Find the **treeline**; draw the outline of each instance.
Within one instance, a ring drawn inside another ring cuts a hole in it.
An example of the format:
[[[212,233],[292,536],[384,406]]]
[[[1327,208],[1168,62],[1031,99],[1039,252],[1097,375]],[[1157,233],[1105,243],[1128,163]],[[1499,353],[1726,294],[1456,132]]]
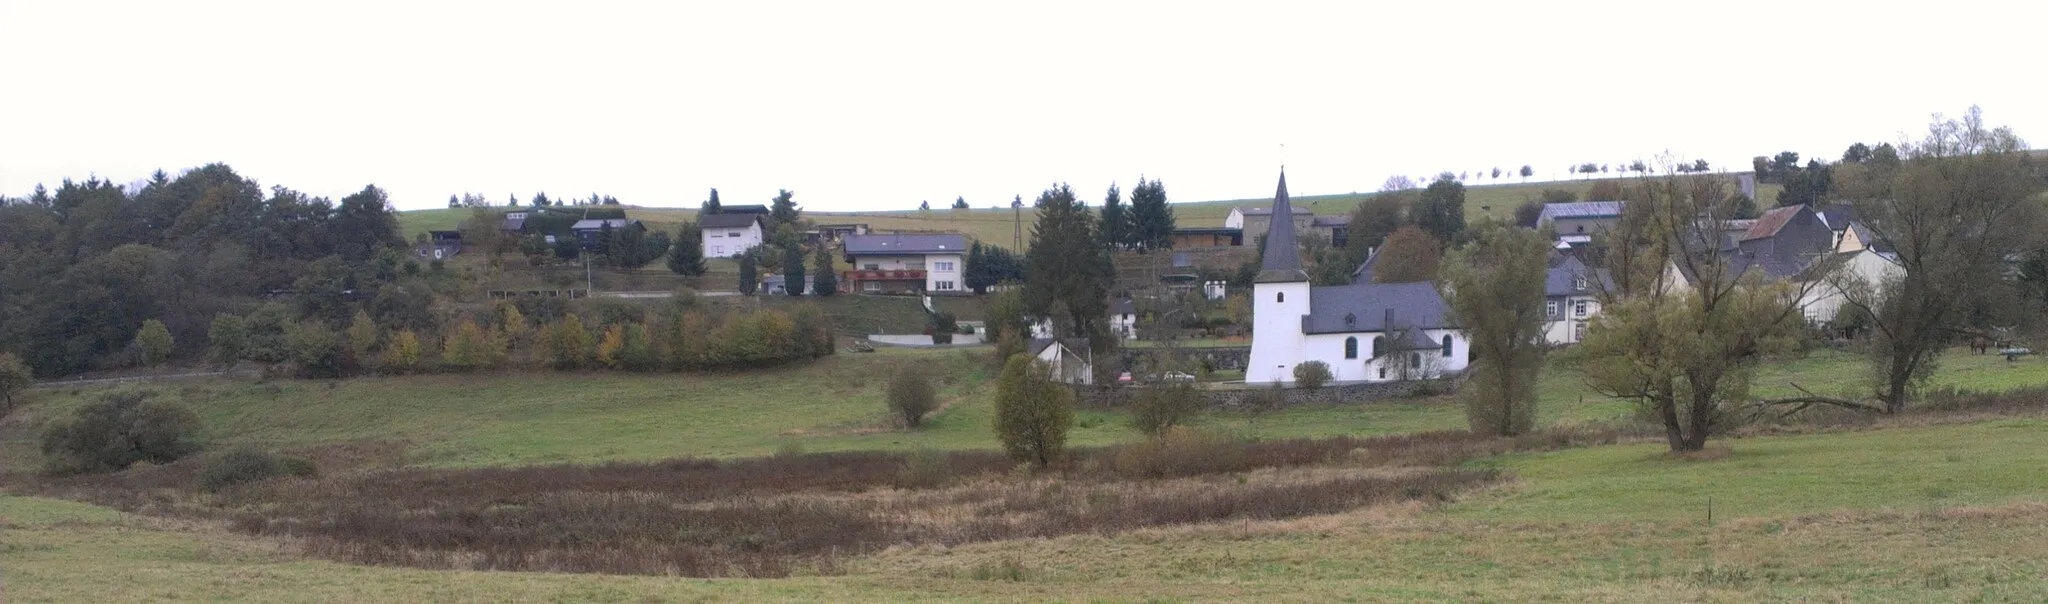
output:
[[[625,301],[593,301],[574,308],[558,299],[531,298],[499,302],[480,312],[458,313],[438,328],[384,327],[366,311],[357,311],[341,330],[317,320],[292,322],[289,310],[277,304],[265,305],[246,315],[219,314],[209,328],[210,358],[222,364],[249,361],[289,370],[300,377],[326,378],[372,373],[467,372],[517,368],[567,370],[677,371],[766,366],[834,354],[834,333],[828,316],[815,306],[803,305],[787,311],[772,309],[727,309],[698,304],[694,296],[683,295],[651,315],[644,307]]]
[[[145,320],[159,319],[175,342],[199,344],[217,313],[242,313],[266,299],[276,300],[292,320],[346,320],[353,309],[365,309],[400,326],[412,323],[424,312],[436,290],[452,284],[409,256],[385,192],[371,185],[336,202],[277,185],[266,189],[223,164],[210,164],[172,177],[160,171],[137,186],[125,187],[95,178],[80,182],[67,180],[53,191],[39,186],[26,198],[0,198],[0,349],[20,356],[38,375],[53,376],[133,364],[140,357],[134,341]]]

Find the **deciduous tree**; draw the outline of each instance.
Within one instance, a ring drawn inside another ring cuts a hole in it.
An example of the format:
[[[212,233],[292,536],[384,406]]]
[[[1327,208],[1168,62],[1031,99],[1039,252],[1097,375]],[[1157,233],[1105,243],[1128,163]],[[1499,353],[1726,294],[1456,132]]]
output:
[[[1424,190],[1409,213],[1414,224],[1440,241],[1451,244],[1461,240],[1465,226],[1464,209],[1466,188],[1449,173],[1442,174]]]
[[[1416,226],[1405,226],[1388,236],[1378,255],[1373,267],[1373,281],[1380,283],[1396,283],[1434,280],[1442,257],[1442,243]]]
[[[1536,405],[1535,386],[1543,365],[1544,300],[1549,239],[1544,233],[1492,222],[1478,231],[1474,240],[1452,252],[1442,266],[1444,291],[1457,324],[1465,329],[1472,355],[1472,376],[1459,392],[1472,432],[1514,437],[1534,429]]]
[[[1059,460],[1064,454],[1067,437],[1073,423],[1073,392],[1054,380],[1049,367],[1029,355],[1017,354],[1007,361],[997,381],[995,408],[994,429],[1010,459],[1044,468]]]
[[[172,336],[163,322],[155,318],[144,321],[134,341],[140,355],[140,365],[147,367],[154,367],[160,365],[168,359],[174,347]]]

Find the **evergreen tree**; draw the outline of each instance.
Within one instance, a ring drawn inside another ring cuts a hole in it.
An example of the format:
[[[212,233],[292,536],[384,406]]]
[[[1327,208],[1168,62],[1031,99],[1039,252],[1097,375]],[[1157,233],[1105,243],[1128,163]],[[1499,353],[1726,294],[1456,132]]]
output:
[[[1119,187],[1114,183],[1108,188],[1103,204],[1100,209],[1100,229],[1104,245],[1112,249],[1131,249],[1135,242],[1132,236],[1132,216],[1122,201]]]
[[[738,288],[742,295],[752,296],[756,291],[759,283],[758,276],[758,262],[757,258],[759,249],[755,248],[741,254],[739,265]]]
[[[819,245],[815,251],[815,276],[813,280],[813,290],[815,295],[824,296],[830,296],[838,293],[837,277],[831,252],[825,245]]]
[[[1131,196],[1131,240],[1135,248],[1143,251],[1171,248],[1175,220],[1162,182],[1156,179],[1148,181],[1141,178],[1139,185],[1133,189]],[[1275,219],[1288,219],[1285,217],[1275,217]]]
[[[544,192],[538,192],[530,199],[530,204],[535,208],[544,208],[550,206],[551,202]]]
[[[793,201],[793,192],[788,190],[779,190],[778,195],[772,200],[770,208],[770,225],[771,229],[786,225],[794,227],[800,217],[801,211],[797,204]]]
[[[789,246],[784,249],[783,272],[786,294],[793,296],[799,296],[803,294],[806,286],[804,281],[806,274],[805,259],[800,246]]]
[[[1106,321],[1108,291],[1112,270],[1107,251],[1101,247],[1094,214],[1075,198],[1068,184],[1058,184],[1043,192],[1036,202],[1038,218],[1032,229],[1031,245],[1026,258],[1028,277],[1025,283],[1025,296],[1028,310],[1035,316],[1050,317],[1063,311],[1073,332],[1057,335],[1088,337],[1093,348],[1101,349],[1113,344]]]
[[[970,209],[968,203],[964,200],[964,196],[958,196],[952,207],[953,209],[960,210]]]
[[[679,229],[676,241],[670,248],[668,267],[675,274],[694,277],[701,276],[707,271],[702,242],[702,230],[695,221],[688,221],[683,223]]]
[[[615,233],[609,220],[602,222],[591,251],[601,259],[608,261],[612,251]]]
[[[713,187],[710,191],[708,199],[703,203],[698,214],[705,215],[712,215],[722,213],[722,207],[717,189]]]

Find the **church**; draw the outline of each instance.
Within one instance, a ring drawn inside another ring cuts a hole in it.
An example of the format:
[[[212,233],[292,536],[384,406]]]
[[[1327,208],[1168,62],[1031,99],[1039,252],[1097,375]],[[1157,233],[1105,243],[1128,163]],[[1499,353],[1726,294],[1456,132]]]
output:
[[[1381,382],[1436,378],[1464,371],[1471,353],[1466,333],[1452,323],[1448,306],[1433,282],[1371,283],[1371,270],[1360,270],[1349,285],[1312,286],[1300,260],[1296,232],[1291,221],[1273,221],[1266,238],[1261,267],[1253,286],[1253,339],[1244,382],[1254,385],[1294,383],[1294,367],[1309,361],[1321,361],[1329,367],[1335,382]],[[1271,210],[1275,215],[1286,216],[1293,213],[1283,170]]]

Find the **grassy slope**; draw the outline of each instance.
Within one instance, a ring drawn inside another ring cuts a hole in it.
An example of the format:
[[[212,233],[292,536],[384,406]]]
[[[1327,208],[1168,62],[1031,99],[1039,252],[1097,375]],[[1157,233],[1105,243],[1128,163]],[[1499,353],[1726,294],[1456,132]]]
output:
[[[1441,512],[1418,509],[1370,510],[1296,520],[1148,530],[1115,537],[1082,536],[943,547],[898,548],[852,563],[844,576],[757,580],[713,580],[554,574],[429,571],[351,566],[299,558],[275,543],[231,534],[215,526],[125,515],[85,504],[0,496],[0,564],[10,602],[185,599],[441,601],[914,600],[1157,600],[1161,599],[1735,601],[1788,599],[2042,601],[2048,594],[2048,487],[2036,477],[2048,451],[2034,446],[2048,421],[2021,419],[1968,424],[1735,440],[1731,457],[1714,461],[1675,461],[1654,453],[1654,446],[1610,446],[1494,460],[1518,474],[1518,482],[1473,495]],[[1717,521],[1709,526],[1702,514],[1705,495],[1716,498]],[[998,569],[1014,569],[1018,581],[977,579]]]

